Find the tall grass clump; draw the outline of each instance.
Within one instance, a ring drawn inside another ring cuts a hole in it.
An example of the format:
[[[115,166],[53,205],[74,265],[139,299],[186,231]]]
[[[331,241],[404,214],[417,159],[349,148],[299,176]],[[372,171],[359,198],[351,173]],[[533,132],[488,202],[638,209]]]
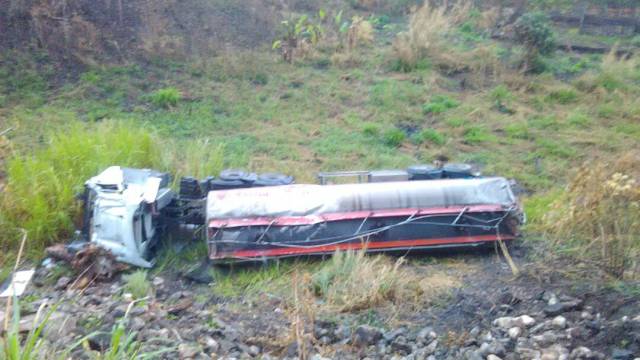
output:
[[[393,48],[395,55],[397,64],[395,68],[402,71],[409,72],[417,68],[423,63],[425,59],[431,56],[442,56],[442,50],[445,46],[445,36],[454,28],[465,21],[470,10],[470,2],[462,2],[449,9],[445,6],[433,6],[426,2],[426,3],[410,15],[409,22],[409,29],[405,32],[399,33],[393,43]]]
[[[136,167],[152,167],[158,163],[159,155],[157,143],[152,135],[143,128],[134,126],[129,123],[117,123],[105,122],[92,129],[82,125],[72,126],[68,130],[52,135],[46,146],[37,150],[31,154],[15,154],[6,163],[6,186],[0,198],[2,239],[0,247],[4,254],[17,247],[20,228],[28,232],[28,249],[31,254],[37,254],[46,246],[57,241],[68,239],[73,233],[75,220],[79,217],[80,208],[75,196],[82,191],[83,182],[110,165],[116,165]]]
[[[151,103],[158,107],[168,109],[177,106],[179,102],[182,98],[181,92],[177,89],[173,87],[168,87],[157,90],[149,95],[149,99]]]
[[[581,90],[595,92],[593,91],[608,92],[635,90],[635,87],[640,80],[640,62],[637,56],[627,57],[618,56],[617,51],[617,47],[614,46],[610,52],[603,58],[598,71],[592,70],[587,72],[575,81],[575,86]]]
[[[591,163],[581,168],[572,180],[566,190],[551,204],[551,209],[543,219],[548,234],[560,249],[579,258],[595,262],[613,276],[620,278],[637,276],[638,260],[640,253],[640,178],[640,153],[636,151],[624,155],[614,162]]]
[[[367,256],[364,251],[354,251],[335,252],[331,260],[327,262],[312,275],[311,280],[314,294],[322,299],[327,310],[342,312],[355,311],[369,308],[387,302],[401,302],[408,306],[442,295],[459,284],[458,280],[444,274],[435,274],[427,277],[421,276],[404,265],[404,258],[399,258],[395,260],[385,256]]]

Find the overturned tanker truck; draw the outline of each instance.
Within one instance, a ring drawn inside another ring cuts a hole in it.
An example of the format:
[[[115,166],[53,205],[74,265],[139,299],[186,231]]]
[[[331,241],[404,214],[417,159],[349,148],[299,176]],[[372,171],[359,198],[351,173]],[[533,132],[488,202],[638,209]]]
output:
[[[234,170],[223,171],[218,178],[211,177],[201,180],[187,177],[180,180],[177,193],[171,189],[170,175],[150,170],[132,169],[113,166],[87,181],[83,198],[85,214],[81,234],[84,241],[109,250],[121,261],[143,267],[152,267],[151,250],[162,234],[177,226],[200,230],[208,244],[209,258],[217,264],[295,256],[328,254],[337,250],[362,249],[371,252],[407,252],[411,250],[476,246],[516,239],[524,217],[509,181],[500,177],[483,177],[471,172],[471,167],[464,164],[448,164],[441,167],[422,165],[400,170],[319,173],[319,184],[295,184],[293,178],[278,174],[255,174]],[[359,181],[352,183],[332,184],[336,178],[355,177]]]

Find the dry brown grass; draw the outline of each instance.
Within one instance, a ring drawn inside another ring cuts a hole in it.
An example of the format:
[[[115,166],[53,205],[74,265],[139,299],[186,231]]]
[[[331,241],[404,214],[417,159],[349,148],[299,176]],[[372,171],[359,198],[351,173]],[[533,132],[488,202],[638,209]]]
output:
[[[552,208],[543,220],[549,235],[553,237],[555,244],[583,260],[594,261],[615,277],[622,278],[637,277],[638,259],[640,252],[640,176],[640,152],[634,151],[625,154],[614,161],[603,161],[595,163],[588,163],[579,170],[563,194],[553,203]]]
[[[348,30],[347,35],[347,45],[349,50],[352,50],[361,45],[365,45],[373,43],[374,38],[374,32],[373,27],[370,22],[366,20],[359,16],[355,16],[352,18],[352,22]]]
[[[469,11],[472,3],[463,1],[458,3],[448,10],[446,6],[432,6],[428,2],[413,12],[409,18],[409,29],[405,32],[399,33],[393,44],[393,49],[397,58],[405,68],[411,69],[416,67],[419,61],[427,57],[436,57],[443,56],[443,62],[445,63],[453,59],[448,58],[447,51],[441,51],[446,47],[445,40],[445,35],[454,27],[460,24],[468,18]]]
[[[383,304],[387,302],[402,303],[406,306],[428,303],[452,289],[460,285],[460,279],[442,272],[434,272],[424,276],[419,274],[413,269],[406,265],[403,258],[395,260],[385,256],[368,256],[362,251],[348,251],[335,253],[333,258],[312,276],[312,284],[315,295],[322,299],[324,309],[333,312],[345,312],[362,310]]]

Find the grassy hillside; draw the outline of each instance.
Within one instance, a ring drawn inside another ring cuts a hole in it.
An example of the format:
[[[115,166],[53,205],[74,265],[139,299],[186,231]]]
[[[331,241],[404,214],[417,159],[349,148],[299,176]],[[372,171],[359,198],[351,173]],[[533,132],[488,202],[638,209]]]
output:
[[[403,18],[391,22],[385,14],[365,14],[370,33],[350,35],[331,22],[309,13],[311,21],[323,22],[324,36],[296,55],[291,64],[282,60],[279,52],[266,43],[262,50],[223,52],[219,56],[191,61],[159,60],[151,63],[89,67],[76,81],[53,87],[49,81],[57,71],[43,60],[5,53],[0,70],[0,129],[13,128],[6,136],[12,148],[4,158],[37,156],[46,159],[48,175],[28,183],[11,181],[20,174],[10,165],[4,203],[22,202],[20,214],[5,206],[4,228],[11,229],[38,215],[31,227],[33,246],[60,240],[69,234],[76,213],[57,206],[35,213],[24,196],[32,190],[57,199],[56,189],[46,186],[49,179],[66,189],[64,206],[73,207],[69,196],[93,170],[122,158],[122,153],[100,156],[110,143],[78,142],[65,151],[46,150],[52,139],[77,136],[104,139],[104,132],[129,128],[132,134],[149,133],[152,139],[130,137],[118,144],[122,152],[135,151],[138,141],[149,141],[154,157],[126,163],[150,165],[175,172],[204,174],[225,167],[242,167],[257,171],[279,171],[295,175],[299,182],[314,181],[316,171],[399,168],[418,163],[430,163],[437,156],[474,164],[485,173],[514,178],[533,195],[561,188],[578,165],[597,158],[608,160],[636,147],[640,138],[640,71],[636,58],[623,59],[612,55],[583,55],[576,53],[554,52],[541,58],[537,73],[523,73],[521,66],[524,49],[517,43],[492,39],[490,29],[493,24],[491,14],[470,9],[454,13],[429,13],[431,23],[447,25],[417,28]],[[402,38],[416,35],[429,40],[423,52],[408,65]],[[55,228],[43,230],[48,216],[58,217]],[[2,242],[7,250],[15,245],[6,231]],[[85,154],[88,145],[97,155]],[[23,180],[36,174],[22,173]]]

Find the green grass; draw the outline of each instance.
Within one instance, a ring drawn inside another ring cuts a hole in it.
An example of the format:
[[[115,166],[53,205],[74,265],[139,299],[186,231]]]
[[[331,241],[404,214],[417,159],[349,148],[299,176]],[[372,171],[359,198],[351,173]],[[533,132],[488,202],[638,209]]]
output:
[[[147,272],[142,270],[138,270],[123,276],[124,283],[123,290],[126,293],[130,293],[134,299],[141,299],[149,295],[151,291],[151,285],[147,277]]]
[[[148,97],[151,103],[158,107],[168,109],[177,106],[182,97],[180,91],[172,87],[160,89],[148,95]]]
[[[436,95],[431,98],[430,102],[423,105],[422,110],[424,114],[440,114],[450,109],[457,108],[460,104],[457,100],[445,95]]]
[[[421,144],[424,143],[429,143],[441,146],[445,144],[447,140],[445,135],[434,129],[423,129],[414,137],[417,142]]]
[[[405,140],[406,136],[405,132],[401,130],[396,128],[391,129],[387,130],[383,133],[382,139],[385,145],[392,147],[396,147],[400,146],[403,142]]]

